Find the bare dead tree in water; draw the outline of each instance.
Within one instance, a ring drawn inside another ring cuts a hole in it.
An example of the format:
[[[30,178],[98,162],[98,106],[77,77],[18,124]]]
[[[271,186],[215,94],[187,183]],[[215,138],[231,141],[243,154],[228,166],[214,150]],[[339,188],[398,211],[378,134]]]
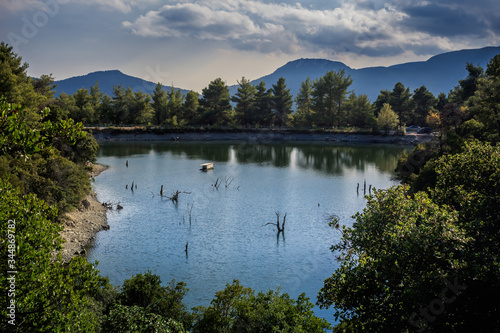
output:
[[[271,223],[271,222],[264,225],[275,225],[277,228],[277,235],[279,235],[281,233],[285,234],[284,233],[286,220],[287,212],[283,217],[283,221],[280,227],[280,214],[279,212],[275,212],[277,219],[276,223]]]
[[[170,196],[161,195],[163,196],[161,197],[165,197],[171,200],[172,202],[177,203],[178,203],[179,194],[183,193],[185,194],[189,194],[192,192],[181,191],[177,190],[171,193],[173,194]]]
[[[218,176],[216,180],[216,182],[212,185],[217,191],[222,183],[221,179]]]
[[[189,205],[188,203],[187,206],[189,217],[189,224],[191,227],[192,217],[192,211],[194,204]]]
[[[227,189],[232,182],[234,181],[234,177],[228,176],[226,177],[225,178],[225,188]]]

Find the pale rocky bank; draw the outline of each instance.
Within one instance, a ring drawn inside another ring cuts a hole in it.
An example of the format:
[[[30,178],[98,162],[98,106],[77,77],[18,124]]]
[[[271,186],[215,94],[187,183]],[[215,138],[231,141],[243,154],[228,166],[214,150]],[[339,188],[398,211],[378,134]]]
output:
[[[64,225],[64,229],[60,234],[65,241],[61,250],[63,262],[67,262],[73,257],[77,255],[86,255],[85,248],[95,236],[97,232],[108,229],[107,220],[107,208],[98,201],[96,193],[93,190],[82,202],[80,206],[72,212],[65,214],[67,218]],[[96,177],[105,170],[107,169],[107,166],[97,164],[93,164],[93,171],[88,175],[91,177]]]

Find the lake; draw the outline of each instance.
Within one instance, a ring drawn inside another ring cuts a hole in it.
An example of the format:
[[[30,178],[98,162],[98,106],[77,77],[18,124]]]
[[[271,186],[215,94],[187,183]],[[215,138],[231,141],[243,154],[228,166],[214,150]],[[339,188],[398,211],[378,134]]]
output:
[[[325,278],[331,275],[338,265],[329,247],[339,240],[340,232],[328,227],[329,216],[336,215],[342,224],[353,225],[352,215],[364,208],[366,201],[363,195],[364,182],[376,188],[387,188],[398,183],[392,179],[398,158],[406,147],[381,145],[351,146],[328,143],[304,144],[276,144],[152,142],[125,142],[120,143],[103,143],[98,154],[98,163],[108,165],[109,169],[96,178],[93,186],[101,202],[119,203],[124,209],[108,211],[109,230],[98,233],[92,245],[88,249],[87,260],[99,262],[98,269],[116,285],[135,274],[149,270],[159,275],[165,284],[173,279],[186,282],[189,291],[185,301],[189,307],[209,304],[215,293],[237,278],[243,285],[258,291],[280,288],[295,298],[304,291],[313,304]],[[269,223],[276,223],[276,212],[280,213],[280,221],[286,213],[285,232],[277,237],[276,226]],[[320,310],[316,306],[315,313],[333,323],[332,310]],[[213,161],[215,169],[207,172],[200,171],[200,164]],[[177,204],[168,199],[175,191],[180,191]],[[159,196],[162,184],[164,197]]]

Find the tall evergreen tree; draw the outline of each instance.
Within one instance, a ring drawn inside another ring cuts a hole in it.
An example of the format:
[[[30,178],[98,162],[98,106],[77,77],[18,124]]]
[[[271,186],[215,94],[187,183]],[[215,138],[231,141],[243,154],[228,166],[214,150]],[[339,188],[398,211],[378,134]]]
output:
[[[356,93],[351,93],[346,103],[347,105],[346,109],[348,110],[349,116],[348,120],[350,125],[361,128],[368,128],[373,126],[375,121],[374,113],[372,104],[369,100],[367,95],[362,95],[356,96]]]
[[[377,99],[374,103],[374,115],[377,117],[380,111],[386,103],[390,103],[390,99],[391,91],[387,90],[381,90],[379,95],[378,95]]]
[[[273,123],[278,126],[282,127],[287,125],[289,120],[289,115],[291,115],[292,111],[291,109],[293,104],[292,97],[290,93],[290,89],[286,89],[285,79],[281,76],[276,85],[272,85],[272,90],[273,96],[271,100],[271,105],[273,112]]]
[[[411,118],[411,110],[412,110],[410,89],[405,87],[401,82],[397,82],[395,86],[389,97],[389,103],[393,111],[398,115],[399,123],[399,127],[401,127],[405,124],[410,122]]]
[[[477,84],[479,79],[484,76],[484,69],[480,66],[475,66],[471,63],[466,63],[466,70],[468,71],[468,75],[465,79],[459,80],[459,85],[455,88],[450,97],[450,100],[455,103],[462,103],[468,100],[473,95],[477,88]]]
[[[434,96],[424,85],[414,91],[412,98],[413,105],[412,124],[422,126],[426,126],[426,119],[430,111],[434,111],[437,104],[437,100]]]
[[[299,91],[296,96],[295,101],[297,109],[294,115],[294,121],[295,125],[300,126],[306,126],[311,127],[313,123],[312,97],[313,90],[313,86],[311,81],[308,76],[305,81],[302,82]]]
[[[313,108],[317,115],[317,120],[318,124],[326,126],[337,126],[339,127],[345,123],[345,117],[343,114],[342,104],[345,102],[349,87],[352,83],[352,79],[349,74],[346,76],[344,69],[337,72],[330,71],[313,83]]]
[[[255,121],[257,125],[262,126],[267,126],[271,124],[272,116],[271,101],[273,96],[271,89],[267,89],[263,80],[256,87],[255,102],[256,112],[255,117]]]
[[[224,125],[229,124],[232,108],[230,104],[230,98],[229,89],[225,82],[220,77],[210,82],[209,87],[202,89],[202,96],[200,100],[200,105],[203,109],[203,122],[211,125],[215,124]]]
[[[128,123],[133,124],[150,124],[153,119],[154,115],[154,111],[150,103],[151,99],[150,95],[141,91],[133,92],[133,100],[129,108],[129,118]]]
[[[168,116],[168,101],[166,92],[162,89],[162,84],[158,82],[156,85],[152,95],[152,99],[153,101],[152,106],[154,114],[154,119],[156,124],[160,125],[164,123]]]
[[[80,88],[75,94],[71,96],[74,100],[75,104],[77,113],[70,113],[71,118],[78,122],[82,122],[88,124],[94,122],[95,118],[95,111],[91,102],[91,97],[88,90],[84,88]]]
[[[168,92],[168,108],[170,116],[170,123],[175,126],[177,126],[179,121],[182,116],[182,111],[183,101],[184,97],[180,89],[175,89],[172,85],[170,92]]]
[[[199,95],[197,92],[190,90],[186,95],[186,97],[183,104],[183,121],[187,122],[188,123],[193,123],[198,114],[197,112],[199,107]]]
[[[100,122],[101,114],[101,110],[100,106],[102,102],[104,95],[101,91],[99,87],[99,83],[97,81],[94,86],[90,87],[90,89],[89,93],[90,97],[89,101],[92,108],[94,112],[94,117],[93,121],[96,122]]]
[[[232,102],[236,103],[235,109],[237,122],[242,125],[252,125],[256,123],[255,114],[256,107],[255,98],[257,91],[254,85],[251,84],[249,80],[244,77],[242,77],[241,81],[238,81],[239,86],[237,92],[231,99]]]

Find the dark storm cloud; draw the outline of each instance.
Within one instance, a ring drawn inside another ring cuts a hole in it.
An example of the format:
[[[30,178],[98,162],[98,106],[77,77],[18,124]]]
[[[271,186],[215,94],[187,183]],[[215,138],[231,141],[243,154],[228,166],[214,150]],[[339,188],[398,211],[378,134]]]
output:
[[[409,16],[400,23],[406,29],[425,32],[433,36],[447,37],[466,36],[470,35],[483,37],[487,35],[488,26],[483,19],[469,13],[465,9],[460,7],[454,8],[446,7],[436,4],[428,4],[420,6],[412,6],[403,9],[403,12]]]

